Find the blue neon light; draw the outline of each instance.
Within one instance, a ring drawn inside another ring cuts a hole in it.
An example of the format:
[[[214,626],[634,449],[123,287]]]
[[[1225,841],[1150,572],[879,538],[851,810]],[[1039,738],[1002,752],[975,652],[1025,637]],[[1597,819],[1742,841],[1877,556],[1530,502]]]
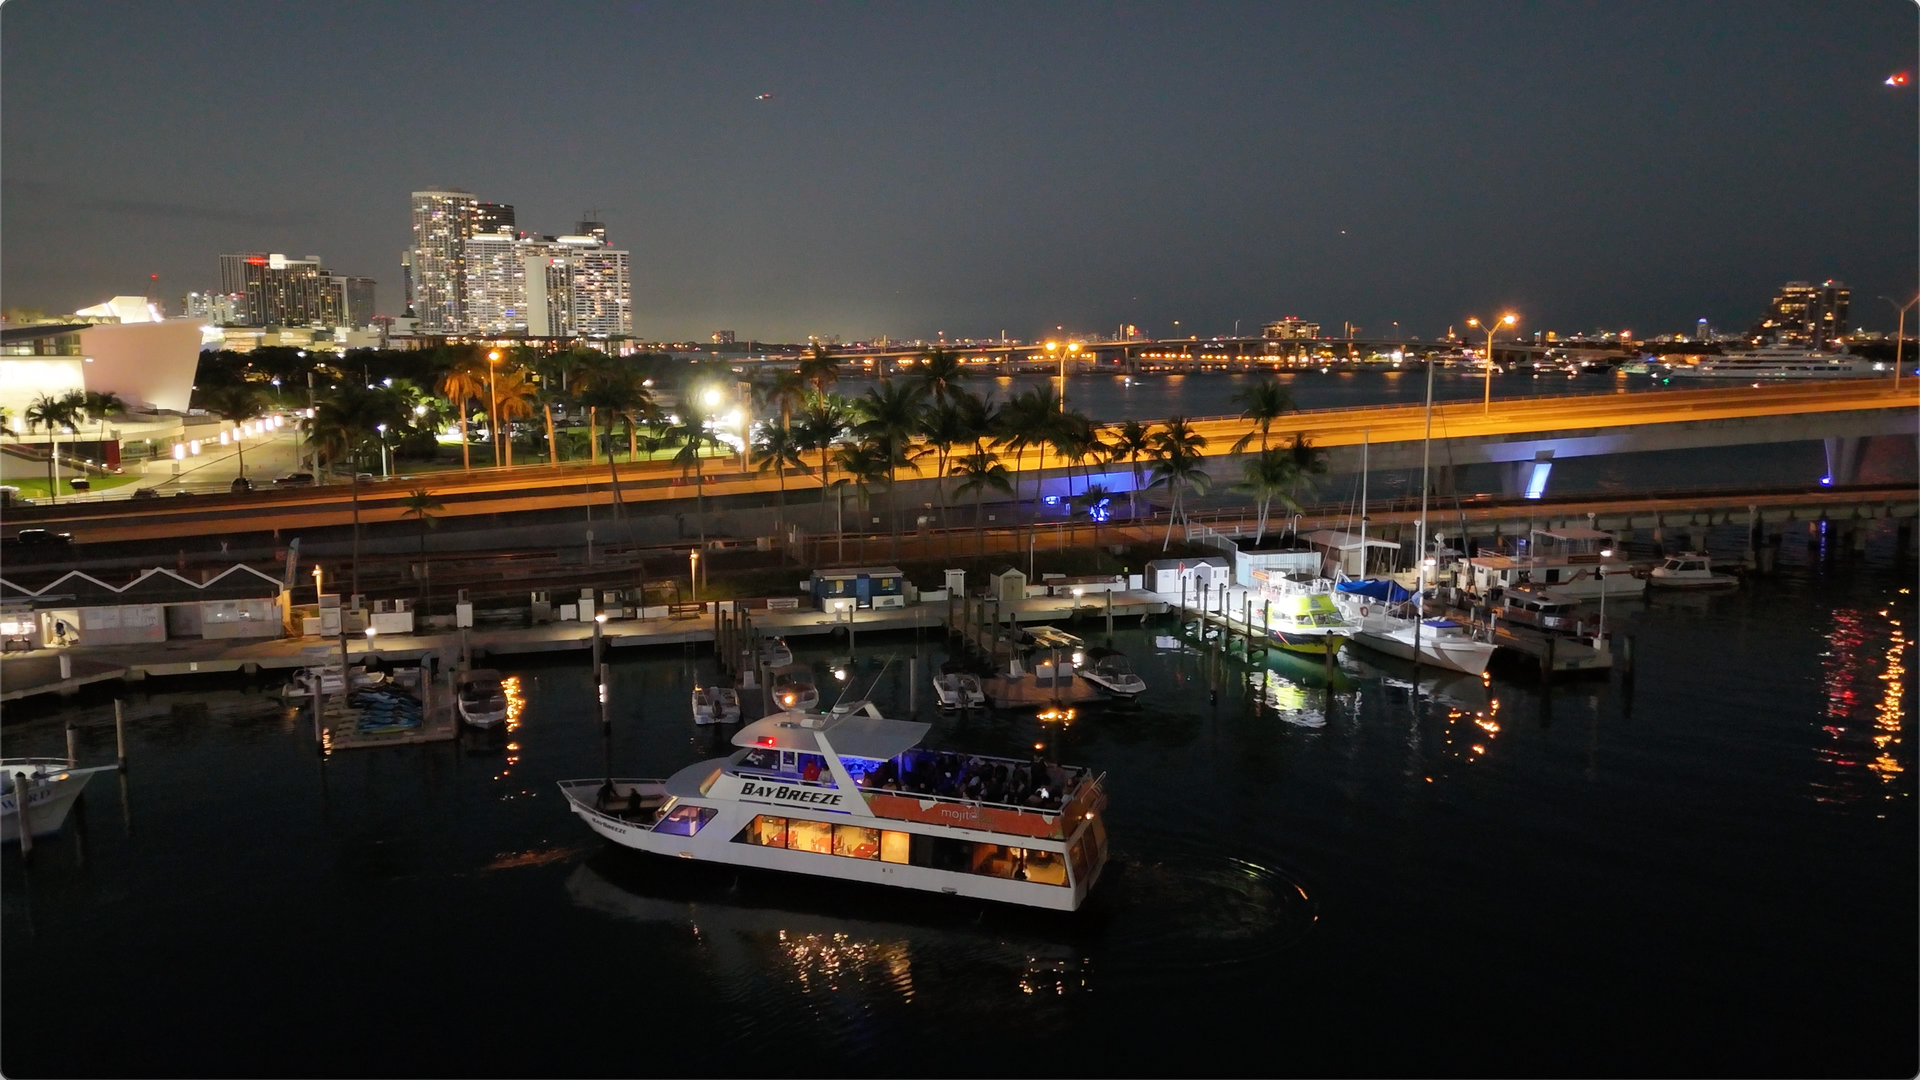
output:
[[[1525,490],[1525,499],[1536,500],[1542,498],[1547,485],[1552,466],[1552,462],[1534,462]]]

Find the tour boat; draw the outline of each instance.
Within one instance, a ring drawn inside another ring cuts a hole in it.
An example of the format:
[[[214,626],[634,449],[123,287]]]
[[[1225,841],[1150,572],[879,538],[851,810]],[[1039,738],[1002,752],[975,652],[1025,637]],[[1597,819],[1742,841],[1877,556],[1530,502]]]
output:
[[[1328,594],[1320,592],[1282,591],[1273,593],[1266,599],[1263,614],[1272,637],[1284,651],[1317,657],[1335,656],[1347,640],[1346,632],[1351,628]]]
[[[24,776],[25,803],[30,835],[37,837],[58,831],[93,773],[117,768],[111,765],[83,769],[73,768],[65,758],[0,758],[0,842],[20,842],[22,778]]]
[[[491,669],[472,669],[457,675],[457,705],[461,718],[470,725],[479,728],[488,728],[505,721],[508,713],[507,700],[499,672]]]
[[[818,708],[820,698],[811,667],[804,664],[794,663],[775,668],[770,672],[772,697],[775,705],[782,710],[812,711]]]
[[[1713,572],[1710,557],[1704,553],[1687,552],[1675,557],[1670,557],[1650,571],[1648,581],[1649,587],[1679,589],[1715,589],[1736,587],[1740,581],[1735,575]]]
[[[1129,659],[1124,653],[1108,648],[1096,647],[1086,653],[1087,661],[1078,668],[1079,675],[1107,692],[1122,697],[1131,698],[1145,692],[1146,683],[1134,670]]]
[[[1526,587],[1517,587],[1503,591],[1497,606],[1493,609],[1498,619],[1529,626],[1543,630],[1579,634],[1583,628],[1576,600],[1546,595],[1545,591]]]
[[[978,677],[972,674],[961,672],[937,673],[932,680],[937,703],[942,709],[959,709],[985,706],[986,698]]]
[[[748,724],[733,736],[734,754],[689,765],[666,779],[595,779],[564,780],[559,785],[572,811],[606,839],[643,852],[1067,911],[1078,909],[1107,862],[1102,781],[1085,768],[915,749],[932,725],[882,718],[870,704],[829,715],[782,712]]]

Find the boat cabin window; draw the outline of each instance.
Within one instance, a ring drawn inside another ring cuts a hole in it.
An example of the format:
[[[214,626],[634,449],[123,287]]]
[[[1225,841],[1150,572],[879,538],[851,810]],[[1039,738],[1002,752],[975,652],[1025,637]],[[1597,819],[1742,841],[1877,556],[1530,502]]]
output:
[[[655,822],[652,831],[677,835],[690,836],[697,834],[700,829],[717,814],[717,808],[682,805]]]
[[[910,839],[907,833],[846,824],[836,825],[802,819],[791,819],[769,815],[759,815],[747,824],[733,841],[756,846],[773,847],[875,861],[904,864],[909,861]]]

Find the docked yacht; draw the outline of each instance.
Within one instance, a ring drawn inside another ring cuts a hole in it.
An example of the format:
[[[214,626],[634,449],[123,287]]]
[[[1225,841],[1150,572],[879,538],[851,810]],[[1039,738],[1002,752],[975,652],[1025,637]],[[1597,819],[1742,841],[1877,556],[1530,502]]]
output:
[[[698,725],[725,724],[738,723],[742,718],[737,690],[731,687],[714,685],[705,687],[695,686],[691,695],[691,700],[694,722]]]
[[[811,667],[804,664],[792,663],[772,669],[770,673],[772,700],[779,709],[809,712],[818,709],[820,696]]]
[[[1124,653],[1109,648],[1097,647],[1086,652],[1086,661],[1078,669],[1079,675],[1108,693],[1125,698],[1135,698],[1146,690],[1146,683],[1134,670],[1129,659]]]
[[[1667,589],[1713,589],[1732,588],[1740,583],[1735,575],[1714,572],[1710,557],[1704,553],[1687,552],[1667,559],[1650,571],[1648,581],[1649,587]]]
[[[987,701],[978,676],[963,672],[945,672],[934,675],[933,686],[938,706],[943,709],[961,709],[985,706]]]
[[[500,673],[491,669],[474,669],[460,673],[457,679],[457,705],[461,718],[470,725],[479,728],[488,728],[506,721],[508,714],[508,704]]]
[[[23,803],[30,835],[37,837],[58,831],[93,774],[118,767],[110,765],[83,769],[75,768],[65,759],[27,757],[0,759],[0,842],[20,842]]]
[[[1885,376],[1891,371],[1891,365],[1867,360],[1847,354],[1811,350],[1801,347],[1772,345],[1703,358],[1697,363],[1671,365],[1670,374],[1678,378],[1713,378],[1759,380],[1793,380]]]
[[[1477,675],[1484,671],[1496,647],[1492,641],[1478,638],[1466,627],[1451,618],[1421,618],[1417,613],[1403,614],[1390,610],[1382,603],[1356,618],[1353,637],[1355,643],[1390,656]]]
[[[1276,590],[1268,589],[1260,600],[1265,606],[1261,610],[1272,637],[1283,651],[1320,658],[1337,654],[1346,641],[1350,626],[1328,593],[1290,589]]]
[[[1648,580],[1635,574],[1631,565],[1616,555],[1615,537],[1605,531],[1584,527],[1533,530],[1524,555],[1482,554],[1470,558],[1471,588],[1481,596],[1490,596],[1493,590],[1525,585],[1552,589],[1556,596],[1575,600],[1643,595]]]
[[[666,779],[579,779],[559,783],[570,809],[601,835],[623,846],[662,855],[1069,911],[1079,908],[1107,861],[1103,787],[1088,769],[974,755],[951,755],[916,749],[931,725],[883,718],[870,706],[823,716],[787,711],[750,723],[733,736],[734,754],[689,765]],[[1020,784],[1031,789],[1016,803],[935,792],[936,785],[959,776],[1012,776],[1016,782],[994,792],[1010,800]]]
[[[1496,619],[1534,627],[1541,630],[1578,635],[1584,631],[1583,621],[1578,610],[1580,604],[1574,600],[1550,595],[1543,590],[1526,587],[1518,587],[1505,590],[1492,610]]]

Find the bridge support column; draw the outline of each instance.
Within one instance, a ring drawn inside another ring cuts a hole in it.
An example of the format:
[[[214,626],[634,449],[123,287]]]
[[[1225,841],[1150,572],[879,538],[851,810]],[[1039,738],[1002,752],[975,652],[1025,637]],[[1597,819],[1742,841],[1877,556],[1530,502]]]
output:
[[[1827,474],[1822,482],[1832,485],[1844,485],[1857,483],[1864,438],[1856,437],[1829,437],[1824,439],[1827,467]]]
[[[1708,531],[1705,527],[1696,526],[1689,528],[1689,546],[1692,551],[1703,553],[1707,552],[1707,539]]]
[[[1664,527],[1656,524],[1652,531],[1652,549],[1656,558],[1664,558],[1666,552]]]

